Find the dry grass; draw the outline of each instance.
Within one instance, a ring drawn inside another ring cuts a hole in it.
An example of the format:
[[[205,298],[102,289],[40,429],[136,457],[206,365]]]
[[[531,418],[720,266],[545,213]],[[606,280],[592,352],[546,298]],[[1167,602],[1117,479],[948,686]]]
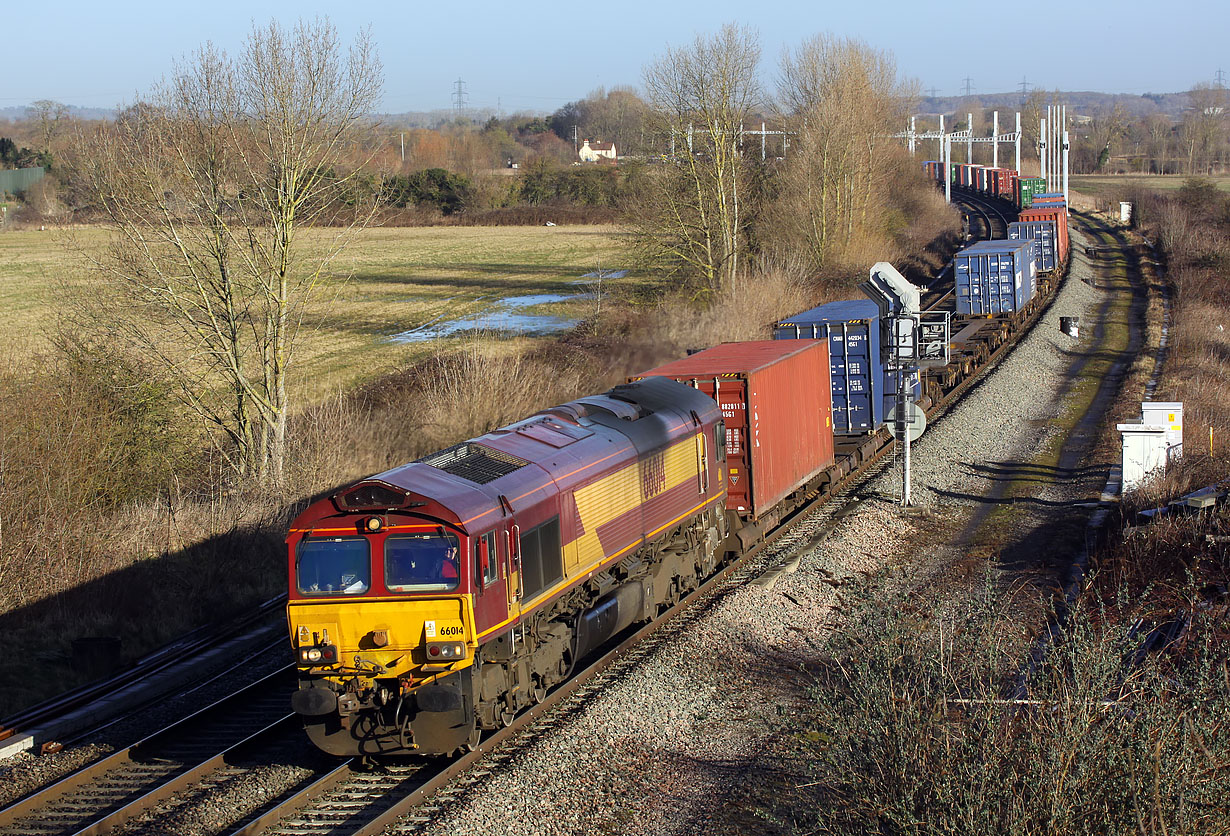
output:
[[[619,235],[612,226],[572,226],[568,227],[490,227],[378,228],[365,232],[332,266],[337,277],[322,286],[298,348],[291,386],[301,401],[315,402],[357,382],[366,382],[430,356],[438,345],[394,342],[394,335],[437,321],[483,314],[502,297],[544,293],[572,293],[579,289],[570,283],[596,269],[620,269]],[[95,226],[63,231],[7,231],[0,235],[0,310],[0,352],[10,356],[32,356],[50,347],[46,334],[55,325],[61,294],[78,290],[91,276],[90,264],[79,253],[106,246],[107,232]],[[587,316],[592,303],[582,298],[541,311],[564,317]],[[609,293],[644,280],[634,277],[606,282]],[[328,232],[307,230],[308,246]]]
[[[62,232],[53,230],[22,229],[0,232],[0,314],[0,355],[11,357],[30,357],[51,347],[46,334],[54,325],[63,283],[80,277],[82,263],[68,244],[67,238]],[[75,232],[81,242],[89,246],[101,245],[105,237],[100,229],[88,229]]]
[[[1230,204],[1197,206],[1185,205],[1179,197],[1153,197],[1144,208],[1144,217],[1154,225],[1147,231],[1167,249],[1168,279],[1172,286],[1173,300],[1169,355],[1155,400],[1171,400],[1184,402],[1184,458],[1181,466],[1170,475],[1174,490],[1184,491],[1230,477],[1230,414],[1225,407],[1230,401],[1230,321],[1225,302],[1230,291],[1230,225],[1226,209]]]
[[[1140,190],[1174,191],[1182,187],[1189,175],[1074,175],[1069,178],[1070,188],[1096,198],[1129,200],[1128,196]],[[1210,178],[1222,191],[1230,191],[1230,175]]]
[[[776,780],[751,799],[767,822],[751,832],[796,833],[964,834],[989,833],[1040,836],[1105,833],[1174,834],[1225,833],[1230,824],[1224,800],[1230,789],[1226,736],[1220,732],[1230,700],[1226,662],[1215,641],[1190,639],[1185,658],[1149,658],[1133,669],[1126,664],[1141,647],[1145,636],[1128,632],[1139,611],[1125,597],[1111,603],[1113,608],[1078,607],[1069,619],[1065,636],[1029,675],[1029,703],[1007,702],[1020,660],[1009,653],[1001,636],[1013,628],[1011,610],[994,592],[952,608],[943,617],[894,598],[891,590],[877,584],[862,593],[843,594],[852,626],[839,632],[815,659],[804,661],[813,677],[807,701],[790,725],[795,745]],[[1201,615],[1192,629],[1205,638],[1218,617]]]
[[[612,227],[507,227],[385,228],[370,230],[338,260],[337,271],[351,278],[323,290],[312,327],[298,357],[300,390],[310,401],[357,381],[369,381],[433,354],[439,345],[394,342],[394,335],[437,321],[480,315],[506,296],[577,292],[574,282],[590,271],[620,267],[618,234]],[[542,311],[565,317],[585,316],[589,302],[580,299]],[[610,284],[634,284],[636,277]]]

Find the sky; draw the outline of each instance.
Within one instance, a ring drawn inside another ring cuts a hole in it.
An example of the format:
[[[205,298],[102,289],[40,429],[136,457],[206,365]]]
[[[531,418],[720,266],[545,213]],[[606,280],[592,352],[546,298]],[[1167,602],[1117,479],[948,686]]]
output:
[[[874,0],[835,2],[712,0],[702,3],[641,0],[530,4],[470,0],[466,3],[413,0],[397,3],[260,0],[190,3],[63,0],[51,6],[24,2],[6,10],[6,67],[0,83],[0,109],[46,98],[78,106],[109,108],[134,99],[171,71],[174,64],[206,41],[236,53],[255,23],[328,16],[347,43],[361,28],[370,27],[385,69],[383,113],[451,108],[456,81],[463,80],[468,107],[546,113],[599,87],[640,86],[642,69],[668,46],[681,46],[732,21],[756,29],[763,49],[762,76],[771,88],[781,51],[819,32],[860,39],[894,55],[901,73],[942,97],[963,94],[967,78],[974,94],[1019,91],[1023,79],[1032,88],[1118,93],[1177,92],[1203,81],[1212,83],[1219,68],[1230,78],[1230,2],[1171,0],[1163,5],[1142,0],[1036,0],[1015,4]],[[1015,22],[987,10],[1017,6]]]

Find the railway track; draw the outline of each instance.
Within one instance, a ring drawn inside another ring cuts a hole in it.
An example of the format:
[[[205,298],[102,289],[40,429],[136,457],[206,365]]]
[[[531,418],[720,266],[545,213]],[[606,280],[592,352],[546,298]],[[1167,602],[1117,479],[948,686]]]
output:
[[[164,697],[165,691],[136,687],[160,676],[182,688],[186,685],[202,686],[235,668],[235,651],[227,642],[236,642],[285,607],[285,594],[269,600],[243,616],[220,627],[212,625],[197,629],[139,659],[129,667],[101,681],[89,683],[0,720],[0,746],[7,746],[24,735],[29,736],[26,747],[44,751],[53,751],[106,727],[114,719],[101,713],[98,707],[100,700],[113,699],[124,704],[126,711],[119,721],[144,706]],[[223,674],[201,677],[206,655],[220,651],[230,660]],[[249,661],[267,651],[271,645],[267,643],[244,655],[244,661]],[[274,643],[283,642],[280,629]]]
[[[286,695],[295,683],[295,668],[291,664],[134,744],[87,766],[0,811],[0,832],[28,836],[106,833],[151,810],[164,801],[236,769],[235,760],[254,755],[284,740],[303,735],[298,716],[288,713]]]
[[[976,217],[981,228],[977,235],[971,227],[971,234],[978,238],[991,239],[1007,239],[1007,226],[1011,221],[1002,201],[963,191],[953,190],[953,201],[965,207],[972,221]]]

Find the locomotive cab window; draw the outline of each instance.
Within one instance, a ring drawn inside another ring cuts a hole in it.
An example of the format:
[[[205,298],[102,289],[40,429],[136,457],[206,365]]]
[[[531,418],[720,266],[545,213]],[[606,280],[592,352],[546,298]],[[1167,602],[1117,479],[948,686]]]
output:
[[[474,538],[474,557],[475,575],[481,587],[485,588],[499,581],[499,564],[497,558],[495,532],[490,532]]]
[[[390,592],[429,592],[448,591],[457,589],[461,575],[460,556],[457,537],[450,535],[431,534],[413,535],[394,534],[387,537],[384,546],[385,568],[385,585]]]
[[[362,594],[370,588],[371,578],[369,542],[364,538],[356,537],[334,538],[308,538],[299,541],[296,557],[296,574],[298,591],[303,594],[318,595]]]
[[[719,462],[724,462],[726,459],[726,453],[727,435],[724,421],[719,421],[715,424],[714,431],[716,456]]]

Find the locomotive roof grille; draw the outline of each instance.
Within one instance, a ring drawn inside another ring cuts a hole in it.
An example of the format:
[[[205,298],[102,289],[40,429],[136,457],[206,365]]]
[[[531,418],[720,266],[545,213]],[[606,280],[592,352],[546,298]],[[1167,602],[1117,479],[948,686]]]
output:
[[[478,484],[486,484],[528,465],[528,462],[508,453],[479,445],[466,442],[419,460],[422,463],[434,467],[450,474]]]

